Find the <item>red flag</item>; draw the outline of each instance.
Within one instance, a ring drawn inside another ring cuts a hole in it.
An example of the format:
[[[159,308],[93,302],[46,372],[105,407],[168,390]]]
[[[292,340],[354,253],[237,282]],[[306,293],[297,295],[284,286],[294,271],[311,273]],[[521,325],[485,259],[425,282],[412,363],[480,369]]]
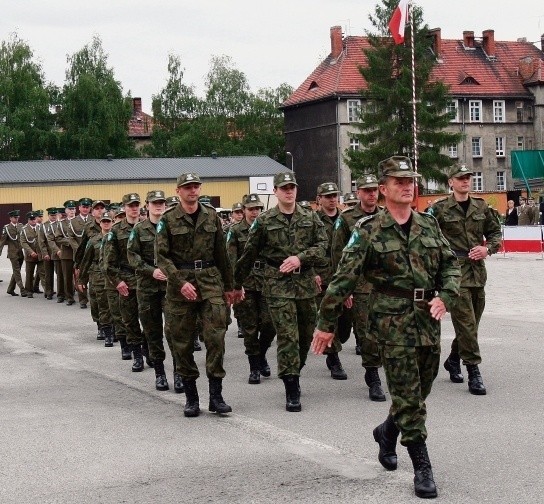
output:
[[[404,41],[405,26],[408,19],[408,14],[409,0],[400,0],[398,5],[396,9],[395,9],[388,25],[395,43],[396,44],[402,44]]]

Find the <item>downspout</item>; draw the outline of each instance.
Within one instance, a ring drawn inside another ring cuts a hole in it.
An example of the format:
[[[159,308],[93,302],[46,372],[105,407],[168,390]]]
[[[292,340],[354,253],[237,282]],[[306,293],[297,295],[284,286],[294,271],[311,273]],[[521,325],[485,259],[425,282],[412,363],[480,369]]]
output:
[[[337,105],[335,109],[336,136],[337,146],[337,169],[338,185],[342,194],[344,194],[349,191],[345,191],[343,186],[342,167],[341,163],[342,159],[342,156],[340,142],[340,135],[339,112],[338,108],[340,105],[340,96],[337,96]]]

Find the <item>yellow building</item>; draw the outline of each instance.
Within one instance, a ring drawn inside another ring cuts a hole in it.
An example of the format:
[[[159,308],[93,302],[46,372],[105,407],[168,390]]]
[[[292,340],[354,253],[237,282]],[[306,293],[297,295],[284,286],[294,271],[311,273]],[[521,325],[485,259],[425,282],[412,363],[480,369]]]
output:
[[[202,193],[211,196],[214,207],[229,207],[250,192],[258,192],[263,195],[272,194],[271,182],[274,174],[286,171],[286,167],[266,156],[253,156],[173,158],[151,158],[84,160],[51,160],[0,162],[0,223],[7,222],[7,212],[13,209],[20,209],[23,215],[26,211],[62,206],[66,200],[85,197],[111,202],[120,202],[124,194],[136,192],[144,199],[147,191],[161,189],[168,195],[175,195],[176,179],[182,173],[196,172],[203,180]]]

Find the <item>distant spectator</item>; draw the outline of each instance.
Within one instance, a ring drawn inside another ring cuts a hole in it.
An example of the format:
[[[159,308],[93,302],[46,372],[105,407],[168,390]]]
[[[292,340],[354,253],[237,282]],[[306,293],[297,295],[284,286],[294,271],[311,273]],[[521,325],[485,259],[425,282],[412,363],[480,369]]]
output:
[[[508,200],[507,203],[507,207],[504,224],[506,226],[517,226],[518,224],[518,215],[517,210],[514,205],[514,201],[512,200]]]
[[[518,217],[518,226],[527,226],[532,225],[533,221],[533,209],[527,205],[527,201],[526,198],[521,196],[519,199],[520,204],[517,209]]]

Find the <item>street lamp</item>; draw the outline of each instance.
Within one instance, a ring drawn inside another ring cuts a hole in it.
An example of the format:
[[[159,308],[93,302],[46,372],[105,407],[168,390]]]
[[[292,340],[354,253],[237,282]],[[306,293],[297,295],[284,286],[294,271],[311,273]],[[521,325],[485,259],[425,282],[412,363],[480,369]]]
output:
[[[288,156],[290,156],[291,160],[291,170],[293,173],[294,175],[294,157],[292,153],[287,151],[286,154]]]

